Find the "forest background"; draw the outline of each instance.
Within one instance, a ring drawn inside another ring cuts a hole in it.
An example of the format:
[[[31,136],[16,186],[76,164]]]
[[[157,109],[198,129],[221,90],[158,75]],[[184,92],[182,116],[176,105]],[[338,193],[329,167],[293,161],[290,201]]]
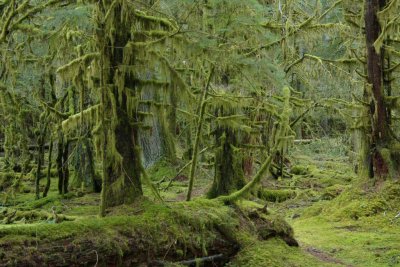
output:
[[[61,1],[1,0],[0,5],[0,120],[0,170],[1,207],[0,245],[6,252],[0,255],[1,263],[30,265],[45,262],[51,265],[66,264],[177,264],[190,265],[196,262],[260,266],[262,261],[282,267],[280,260],[296,262],[300,256],[304,266],[311,264],[372,264],[399,264],[400,248],[394,239],[384,245],[373,238],[354,233],[355,242],[367,242],[355,252],[348,251],[351,244],[327,235],[335,241],[310,240],[310,229],[360,229],[371,234],[374,230],[364,228],[372,222],[386,236],[396,231],[397,203],[400,196],[398,178],[400,169],[398,72],[399,62],[399,1],[372,0],[360,1],[235,0],[103,1]],[[354,255],[365,250],[374,252],[363,261]],[[32,248],[22,258],[17,252],[20,247]],[[284,218],[291,221],[300,234],[298,238]],[[90,236],[101,229],[104,233],[99,240]],[[299,244],[307,244],[301,249],[288,248]],[[287,249],[294,258],[286,259]],[[156,215],[160,222],[150,222]]]

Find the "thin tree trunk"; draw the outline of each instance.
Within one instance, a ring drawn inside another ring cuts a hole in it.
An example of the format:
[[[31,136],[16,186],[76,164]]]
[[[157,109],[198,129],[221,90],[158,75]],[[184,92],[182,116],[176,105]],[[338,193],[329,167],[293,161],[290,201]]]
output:
[[[40,133],[38,140],[38,146],[37,165],[36,175],[35,184],[35,189],[36,199],[39,199],[40,197],[40,187],[41,171],[44,159],[44,148],[45,138],[47,130],[47,122],[46,125],[45,125]]]
[[[43,193],[43,197],[47,197],[50,188],[51,182],[51,174],[52,162],[53,144],[53,140],[51,137],[49,148],[48,164],[47,173],[47,182]]]
[[[59,132],[57,159],[56,159],[58,175],[59,180],[58,181],[58,190],[60,195],[65,195],[63,194],[68,193],[69,175],[68,161],[69,151],[69,145],[68,140],[64,140],[63,134]]]
[[[213,67],[210,72],[206,86],[204,90],[200,104],[200,113],[198,122],[197,127],[195,141],[193,148],[192,161],[191,169],[190,170],[189,185],[186,200],[189,201],[191,200],[191,196],[194,182],[194,177],[196,168],[199,144],[200,142],[201,129],[202,129],[204,115],[207,102],[206,102],[210,85],[212,76],[214,71],[214,67]]]
[[[62,194],[63,188],[62,190],[63,180],[63,138],[63,134],[61,133],[58,134],[57,153],[56,164],[57,168],[58,180],[58,188],[59,194]]]
[[[69,177],[69,168],[68,164],[69,150],[69,142],[70,141],[66,140],[63,150],[63,171],[62,190],[62,195],[68,193]]]

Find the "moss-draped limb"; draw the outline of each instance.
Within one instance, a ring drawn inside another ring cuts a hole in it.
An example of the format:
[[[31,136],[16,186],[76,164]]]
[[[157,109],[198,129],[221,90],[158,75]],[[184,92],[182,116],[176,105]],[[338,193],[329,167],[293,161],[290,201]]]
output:
[[[73,71],[76,71],[76,68],[78,68],[80,64],[88,65],[92,60],[99,58],[99,53],[97,52],[93,52],[95,53],[89,53],[73,60],[67,64],[62,66],[58,68],[56,72],[61,73]]]
[[[308,19],[303,22],[298,26],[297,26],[295,30],[291,31],[286,35],[275,41],[273,41],[265,45],[263,45],[251,50],[251,51],[244,54],[247,56],[251,56],[258,52],[258,51],[269,48],[280,43],[285,40],[289,37],[295,34],[308,25],[316,18],[316,14],[313,14],[315,15],[309,17]]]
[[[321,63],[324,61],[326,62],[342,64],[355,64],[359,61],[355,58],[351,58],[335,59],[329,59],[320,57],[313,55],[308,54],[304,54],[302,57],[296,60],[287,67],[286,67],[285,71],[286,73],[289,72],[290,69],[296,65],[302,62],[303,60],[308,59],[314,60]]]
[[[92,106],[84,110],[83,111],[68,117],[68,118],[61,123],[63,131],[66,133],[76,130],[83,120],[86,122],[89,122],[92,126],[96,125],[99,119],[99,109],[101,108],[100,103],[96,105]]]
[[[277,143],[274,148],[271,149],[271,153],[263,163],[260,168],[256,174],[252,179],[252,181],[245,185],[242,189],[235,192],[227,196],[221,196],[217,198],[217,199],[222,201],[226,203],[233,202],[243,197],[247,194],[258,185],[264,175],[269,169],[274,158],[278,150],[278,147],[280,143]]]
[[[59,111],[55,108],[51,106],[47,103],[41,99],[39,99],[39,100],[44,107],[50,112],[54,114],[60,119],[64,120],[68,118],[70,115],[68,113],[64,113]]]
[[[29,5],[30,1],[26,0],[16,8],[14,6],[15,0],[11,0],[5,13],[6,19],[1,28],[0,33],[0,43],[4,42],[9,34],[14,30],[16,30],[20,24],[30,17],[42,11],[46,8],[57,4],[64,1],[62,0],[50,0],[42,4],[37,4],[33,6]],[[65,3],[69,3],[68,1]]]
[[[167,19],[161,17],[157,17],[149,15],[142,11],[136,10],[135,9],[134,15],[140,19],[157,23],[158,24],[162,25],[169,28],[173,30],[177,30],[178,28],[178,26],[174,23]]]
[[[8,15],[5,19],[3,26],[1,30],[0,39],[0,43],[5,40],[8,30],[9,27],[13,18],[13,17],[17,15],[17,13],[15,10],[15,0],[11,0],[11,2],[8,7],[5,13],[4,14],[5,16],[8,12]]]
[[[164,201],[155,185],[153,183],[147,173],[142,163],[141,164],[141,160],[139,160],[139,167],[142,174],[142,179],[146,185],[150,188],[156,199],[160,201],[162,203],[164,203]],[[138,151],[137,154],[140,154],[140,151]]]

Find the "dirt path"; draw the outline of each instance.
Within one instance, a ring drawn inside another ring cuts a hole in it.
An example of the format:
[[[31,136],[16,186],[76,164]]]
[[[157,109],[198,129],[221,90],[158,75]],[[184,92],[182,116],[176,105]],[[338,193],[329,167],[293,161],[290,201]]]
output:
[[[347,264],[340,260],[333,257],[327,253],[316,248],[312,247],[306,247],[303,247],[303,251],[304,251],[313,256],[324,262],[336,264],[348,267],[353,267],[353,265],[351,265]]]

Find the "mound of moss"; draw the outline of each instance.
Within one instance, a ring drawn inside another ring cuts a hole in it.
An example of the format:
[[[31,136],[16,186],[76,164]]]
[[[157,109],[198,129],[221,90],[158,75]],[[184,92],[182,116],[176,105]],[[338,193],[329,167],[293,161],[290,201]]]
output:
[[[292,198],[296,197],[296,191],[294,190],[287,190],[285,189],[281,190],[277,190],[261,189],[258,194],[259,198],[263,199],[267,201],[274,202],[282,202]]]
[[[38,266],[42,265],[57,266],[85,265],[93,266],[97,264],[101,266],[136,266],[142,264],[153,266],[166,266],[171,263],[190,265],[196,261],[213,266],[222,266],[226,263],[242,248],[247,245],[242,236],[250,236],[259,240],[267,240],[273,237],[293,239],[293,231],[284,220],[274,217],[259,215],[255,217],[237,207],[228,207],[217,201],[199,199],[191,202],[174,203],[167,206],[142,200],[133,206],[121,206],[109,211],[108,216],[104,218],[90,217],[78,217],[73,221],[67,221],[57,224],[48,220],[23,224],[0,225],[0,265],[13,266]],[[44,218],[49,214],[37,212]]]
[[[391,182],[387,181],[381,188],[368,191],[358,186],[353,186],[353,187],[337,185],[325,188],[321,196],[321,200],[332,200],[319,203],[308,208],[303,211],[303,215],[307,217],[322,215],[336,221],[339,220],[346,219],[357,220],[361,218],[374,216],[388,212],[396,212],[400,198],[400,182]]]

